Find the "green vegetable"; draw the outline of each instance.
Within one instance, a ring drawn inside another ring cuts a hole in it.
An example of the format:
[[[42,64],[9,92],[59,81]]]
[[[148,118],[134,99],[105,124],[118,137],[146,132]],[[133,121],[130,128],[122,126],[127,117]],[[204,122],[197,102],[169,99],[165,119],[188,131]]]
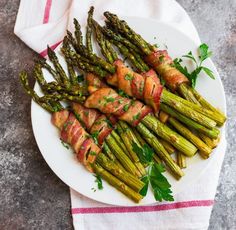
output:
[[[133,81],[133,76],[130,74],[126,74],[125,76],[125,80],[131,81],[132,79]]]
[[[69,145],[62,140],[61,141],[62,145],[66,148],[69,149]]]
[[[94,177],[96,178],[95,181],[97,183],[97,187],[100,191],[101,190],[103,189],[103,185],[101,176],[97,174],[95,174]]]
[[[163,174],[163,172],[165,172],[164,166],[162,164],[158,164],[153,161],[153,157],[154,153],[152,149],[146,144],[144,144],[143,148],[140,148],[137,144],[133,142],[132,147],[133,147],[133,151],[136,152],[139,157],[141,162],[149,165],[149,167],[147,175],[142,178],[142,180],[145,184],[145,185],[140,192],[141,195],[144,196],[147,194],[149,181],[150,182],[152,189],[154,193],[154,196],[157,201],[164,201],[162,200],[169,201],[173,201],[174,199],[172,195],[171,186],[167,179],[166,178]]]
[[[96,145],[97,144],[98,146],[98,138],[97,140],[99,132],[100,131],[96,131],[90,135],[92,136],[92,137]]]
[[[194,62],[196,69],[191,72],[189,72],[186,66],[182,66],[181,63],[183,60],[180,58],[178,58],[174,59],[174,66],[189,79],[192,85],[192,87],[195,87],[197,78],[201,71],[204,71],[207,75],[213,79],[215,79],[213,72],[209,68],[202,66],[202,63],[213,54],[212,53],[211,50],[210,52],[208,46],[204,43],[200,45],[198,49],[199,53],[199,61],[196,60],[191,51],[186,55],[183,55],[184,58],[188,58],[192,60]]]
[[[127,103],[123,108],[124,111],[128,111],[129,107],[129,105]]]
[[[78,83],[80,83],[84,81],[84,75],[78,75],[77,78]]]

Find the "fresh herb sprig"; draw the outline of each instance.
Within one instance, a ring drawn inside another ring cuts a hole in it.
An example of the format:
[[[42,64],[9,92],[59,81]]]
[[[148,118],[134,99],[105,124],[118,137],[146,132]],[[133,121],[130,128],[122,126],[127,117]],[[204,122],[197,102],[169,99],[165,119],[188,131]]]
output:
[[[182,57],[190,59],[194,62],[196,68],[191,72],[189,72],[186,66],[182,66],[181,63],[183,60],[180,58],[178,58],[174,59],[174,66],[182,73],[188,78],[191,83],[192,87],[195,87],[197,78],[202,70],[203,71],[210,77],[210,78],[215,79],[213,72],[213,71],[208,68],[204,66],[202,66],[202,63],[208,58],[212,56],[212,52],[210,50],[209,52],[209,47],[204,43],[200,45],[198,49],[199,53],[199,57],[198,55],[199,60],[197,61],[195,57],[193,55],[191,51],[186,55],[183,55]]]
[[[145,196],[147,193],[149,183],[149,181],[153,190],[155,199],[158,201],[164,201],[162,200],[169,201],[173,201],[174,199],[172,195],[171,186],[167,179],[166,178],[163,174],[164,171],[165,173],[165,169],[162,164],[158,164],[153,161],[153,155],[154,153],[152,149],[146,144],[144,144],[143,148],[139,147],[136,143],[133,142],[132,145],[133,151],[136,152],[139,157],[141,162],[149,165],[148,171],[146,176],[142,177],[142,181],[146,184],[140,192],[141,195]]]
[[[103,189],[103,185],[101,176],[97,174],[96,174],[93,176],[97,179],[95,179],[95,183],[97,183],[97,187],[100,191],[101,190]]]

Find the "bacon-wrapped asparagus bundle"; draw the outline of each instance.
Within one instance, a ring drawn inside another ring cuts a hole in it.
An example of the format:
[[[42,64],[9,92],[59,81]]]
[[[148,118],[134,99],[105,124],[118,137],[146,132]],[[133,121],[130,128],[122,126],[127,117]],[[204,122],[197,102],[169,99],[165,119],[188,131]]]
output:
[[[81,121],[89,132],[90,130],[90,134],[94,135],[100,146],[104,146],[106,153],[122,167],[122,166],[128,171],[134,175],[141,177],[145,175],[146,173],[144,166],[140,162],[138,157],[134,158],[128,157],[129,153],[126,148],[121,141],[116,141],[114,137],[116,137],[113,124],[114,126],[116,119],[110,116],[109,118],[104,115],[101,115],[97,110],[87,109],[81,105],[73,103],[72,108],[75,113],[77,118]],[[49,58],[57,68],[55,71],[56,74],[64,76],[64,79],[71,84],[70,80],[67,76],[61,65],[58,60],[55,53],[48,47]],[[34,71],[36,78],[44,92],[48,93],[48,84],[45,80],[41,68],[39,64],[37,64],[34,69]],[[66,59],[70,74],[75,75],[73,68],[74,67],[69,68],[70,63]],[[82,87],[77,83],[70,85],[70,89]],[[44,62],[44,67],[52,71],[52,67],[49,69]],[[115,159],[117,158],[121,163],[121,164]],[[82,89],[81,92],[85,92]],[[83,95],[79,96],[83,98]],[[62,84],[63,88],[65,86]],[[109,149],[112,148],[112,151]],[[63,71],[63,73],[60,72]],[[131,155],[134,156],[134,154]]]
[[[121,140],[119,137],[113,130],[110,135],[106,137],[106,141],[112,150],[120,156],[123,153],[116,152],[120,149],[119,146],[120,144],[122,149],[126,152],[126,147],[130,154],[130,158],[135,162],[135,164],[141,173],[144,171],[140,166],[139,160],[137,155],[132,148],[133,142],[137,144],[137,145],[141,147],[139,141],[133,131],[128,126],[123,123],[119,122],[118,127],[121,127],[117,130],[121,136]],[[147,128],[143,125],[141,131],[141,133],[145,134],[148,141],[152,145],[156,152],[158,152],[164,160],[171,171],[176,178],[179,178],[184,174],[171,158],[168,154],[163,146],[159,143],[154,135],[148,132]],[[88,130],[93,131],[91,127],[94,121],[97,117],[96,113],[93,113],[97,110],[92,111],[86,110],[83,106],[74,103],[72,107],[78,119],[84,122]],[[107,87],[107,85],[101,81],[92,74],[87,74],[87,80],[89,84],[88,88],[90,92],[96,91],[98,87]],[[154,154],[154,159],[159,163],[161,162],[158,156]],[[103,130],[102,131],[107,134],[110,133],[110,130],[107,131]],[[53,51],[50,50],[51,54],[50,56],[54,56]],[[117,143],[111,138],[113,137],[116,139]],[[114,116],[111,123],[115,122]],[[125,146],[122,145],[122,139],[125,144]],[[56,66],[61,64],[57,61]],[[113,116],[109,116],[110,121]],[[67,64],[70,64],[67,59]],[[101,135],[103,137],[105,137],[102,133]],[[131,168],[133,167],[128,167]]]
[[[194,134],[179,122],[174,118],[172,117],[168,117],[169,123],[181,134],[193,143],[200,151],[202,156],[203,155],[207,159],[212,151],[212,149],[205,144],[199,137]],[[129,49],[118,43],[115,43],[118,47],[121,53],[128,58],[132,62],[134,66],[146,75],[152,75],[154,79],[157,79],[156,73],[152,69],[147,72],[145,72],[146,70],[145,65],[143,61],[137,58],[138,54],[136,56],[132,55],[132,52],[129,53]],[[98,41],[106,41],[106,39],[100,35],[102,28],[93,20],[94,26],[95,24],[95,29],[97,37],[96,37]],[[103,54],[106,55],[107,51],[108,51],[106,47],[100,45]],[[153,81],[149,81],[151,86]],[[165,108],[166,105],[162,104],[162,108],[163,106]],[[115,82],[113,79],[112,83]],[[145,92],[145,88],[144,86],[144,90]],[[180,156],[180,152],[178,155]],[[113,52],[115,52],[114,49]],[[179,99],[178,97],[177,100]]]
[[[104,67],[104,59],[101,63],[101,59],[94,54],[88,54],[85,47],[78,46],[69,32],[68,35],[69,39],[74,46],[74,47],[80,54],[85,55],[82,60],[80,55],[76,54],[72,51],[71,51],[65,41],[63,49],[64,54],[70,56],[76,63],[79,67],[83,69],[97,74],[102,77],[106,76],[107,81],[111,84],[121,89],[129,95],[144,100],[148,104],[153,107],[154,110],[157,111],[161,102],[167,104],[182,113],[194,120],[198,123],[213,130],[217,123],[207,116],[203,115],[203,111],[196,111],[196,108],[191,108],[191,106],[195,106],[195,104],[189,102],[183,103],[183,99],[181,99],[176,102],[175,95],[163,89],[154,71],[147,72],[145,77],[137,73],[136,73],[127,67],[119,60],[115,61],[115,65],[116,73],[114,74],[105,73],[110,69],[110,73],[114,73],[114,66],[112,67],[108,62]],[[90,61],[94,62],[94,58],[95,59],[99,60],[99,66],[102,66],[107,69],[104,72],[100,67],[100,72],[97,65],[94,69],[91,63],[87,63]],[[217,130],[214,130],[216,136],[218,135]],[[87,61],[83,62],[85,58]],[[188,103],[188,106],[185,104]]]
[[[184,75],[172,65],[173,63],[172,59],[168,54],[166,50],[158,50],[153,46],[146,42],[141,36],[137,34],[129,27],[125,21],[121,21],[117,16],[108,12],[103,13],[107,19],[107,24],[112,28],[114,27],[116,31],[118,31],[133,43],[135,44],[141,54],[145,56],[146,62],[156,70],[164,80],[167,87],[174,91],[178,91],[187,99],[195,103],[198,102],[198,104],[208,109],[213,111],[216,122],[220,125],[224,123],[226,119],[225,115],[208,103],[197,91],[187,85],[189,81],[185,75]],[[109,33],[110,37],[113,33]]]
[[[127,148],[122,146],[122,141],[116,142],[114,138],[115,133],[114,130],[114,125],[117,120],[112,116],[107,116],[100,114],[97,110],[85,108],[83,105],[76,103],[72,103],[71,107],[73,111],[78,119],[84,125],[91,135],[95,137],[101,147],[106,143],[113,151],[115,156],[121,163],[124,168],[131,173],[139,177],[143,177],[146,173],[145,169],[141,163],[140,163],[139,159],[136,154],[135,157],[128,157],[130,152],[125,149]],[[114,149],[114,145],[116,146]]]
[[[52,113],[52,122],[60,131],[60,136],[63,141],[70,144],[76,154],[78,160],[91,172],[96,172],[109,183],[130,198],[136,202],[139,202],[143,197],[138,193],[144,185],[144,183],[136,178],[131,174],[118,167],[114,162],[110,160],[102,153],[100,148],[96,145],[92,137],[85,131],[83,127],[74,115],[74,114],[65,109],[57,102],[50,100],[51,101],[46,101],[38,96],[33,89],[31,89],[28,82],[28,78],[26,72],[22,72],[20,75],[20,79],[22,84],[26,91],[33,99],[37,103],[43,107],[43,108]]]

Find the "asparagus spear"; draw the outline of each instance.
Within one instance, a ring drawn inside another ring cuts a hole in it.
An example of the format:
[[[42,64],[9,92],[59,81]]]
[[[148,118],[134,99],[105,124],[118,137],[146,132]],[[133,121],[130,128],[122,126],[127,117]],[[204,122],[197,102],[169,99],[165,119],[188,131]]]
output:
[[[141,147],[139,142],[135,135],[130,128],[125,122],[119,121],[117,126],[118,126],[117,130],[121,137],[123,142],[124,142],[125,146],[127,149],[129,153],[130,157],[133,161],[136,166],[139,170],[142,176],[146,175],[146,172],[144,167],[141,163],[139,158],[135,152],[134,152],[132,148],[132,144],[133,142],[137,144],[137,145]]]
[[[181,169],[184,168],[186,168],[187,167],[186,162],[186,156],[180,152],[177,152],[177,163]]]
[[[103,150],[105,154],[106,154],[108,158],[116,164],[122,169],[125,170],[125,169],[120,162],[119,162],[114,154],[106,143],[103,143]]]
[[[212,149],[207,146],[204,142],[190,131],[174,118],[170,117],[168,120],[169,123],[181,134],[189,140],[204,154],[209,157],[209,156],[212,151]]]
[[[107,171],[101,167],[98,163],[95,163],[93,166],[94,169],[97,174],[99,175],[110,184],[114,187],[120,191],[128,197],[132,199],[134,201],[138,203],[143,197],[138,193],[133,190],[124,183],[115,177]]]
[[[170,115],[175,118],[176,118],[188,126],[192,128],[193,128],[201,133],[205,134],[206,135],[211,138],[217,138],[219,134],[219,130],[215,128],[209,129],[186,117],[180,113],[174,110],[168,106],[163,104],[160,105],[162,106],[160,106],[162,110]]]
[[[166,126],[153,116],[151,115],[146,115],[141,122],[143,124],[163,139],[169,142],[170,143],[177,149],[183,153],[187,156],[191,157],[192,156],[196,153],[197,149],[197,148],[181,136],[175,132],[171,130],[168,126]]]
[[[176,100],[174,101],[180,102],[189,108],[193,109],[193,110],[198,112],[217,122],[218,125],[222,125],[224,122],[226,120],[221,118],[223,117],[219,115],[219,112],[217,113],[211,110],[205,108],[200,105],[198,105],[189,101],[185,100],[178,96],[171,94],[171,101],[172,100]],[[167,91],[165,91],[166,97],[164,98],[168,98],[168,96],[170,93]]]
[[[92,32],[92,21],[94,9],[93,5],[91,8],[90,6],[90,9],[88,13],[87,23],[86,32],[86,46],[89,52],[92,53],[93,50],[92,45],[92,38],[91,40]]]
[[[136,179],[136,178],[125,171],[119,168],[119,166],[112,161],[108,160],[103,153],[100,153],[97,161],[105,167],[108,171],[102,168],[99,164],[95,162],[93,165],[94,170],[105,179],[109,183],[115,187],[123,193],[132,199],[136,202],[140,201],[143,197],[141,195],[130,188],[124,183],[126,183],[131,186],[131,187],[137,191],[141,191],[140,190],[143,186],[143,182]],[[20,75],[20,80],[27,93],[28,94],[40,105],[48,111],[52,113],[56,111],[50,104],[51,103],[43,103],[39,100],[40,98],[33,89],[29,86],[27,73],[25,72],[21,72]],[[56,102],[58,104],[58,108],[57,111],[64,109],[60,104]],[[110,172],[117,176],[119,178],[117,178],[108,172]]]
[[[137,130],[140,132],[147,142],[155,151],[158,155],[160,159],[164,161],[167,166],[171,171],[174,176],[178,179],[184,175],[184,174],[177,164],[174,161],[169,154],[162,145],[152,133],[141,123],[139,123],[137,127]]]
[[[123,170],[119,167],[112,161],[107,158],[104,154],[99,154],[97,157],[96,162],[100,164],[103,168],[107,170],[111,173],[116,177],[125,183],[136,192],[138,192],[143,188],[144,184],[143,182],[135,177],[131,174]]]
[[[175,148],[168,142],[162,139],[159,139],[160,142],[164,147],[170,155],[176,152]]]
[[[116,141],[112,136],[113,135],[108,135],[105,141],[106,143],[115,155],[125,169],[132,174],[138,176],[136,177],[141,177],[141,175],[139,171],[138,171],[136,167],[126,154],[124,153],[122,148],[118,145]]]
[[[114,57],[117,58],[117,56],[113,50],[112,49],[109,43],[108,44],[104,38],[104,36],[101,32],[101,30],[99,24],[94,20],[93,19],[93,24],[96,36],[96,39],[101,49],[101,51],[102,53],[109,63],[113,63],[116,59],[114,59]]]
[[[139,172],[139,177],[146,175],[146,172],[142,164],[138,161],[135,158],[135,161],[132,155],[131,155],[127,147],[127,141],[126,143],[122,137],[120,137],[122,136],[117,134],[119,133],[115,133],[117,132],[113,130],[111,133],[112,136],[118,145],[120,146],[123,151],[129,158],[134,164]],[[132,138],[134,138],[133,136]],[[118,125],[119,127],[119,124]]]
[[[70,87],[70,83],[65,72],[62,67],[58,64],[59,62],[59,61],[54,51],[48,46],[48,56],[50,60],[53,64],[57,72],[58,72],[61,79],[61,81],[67,89],[68,88]]]

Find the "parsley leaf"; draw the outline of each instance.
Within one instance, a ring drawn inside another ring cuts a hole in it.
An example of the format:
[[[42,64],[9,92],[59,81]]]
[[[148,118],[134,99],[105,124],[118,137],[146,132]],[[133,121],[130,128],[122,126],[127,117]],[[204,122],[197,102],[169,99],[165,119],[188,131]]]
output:
[[[123,90],[119,89],[118,90],[118,94],[123,97],[129,98],[129,97]]]
[[[95,131],[95,132],[91,134],[92,137],[96,145],[98,144],[98,139],[99,131]]]
[[[136,152],[139,157],[141,162],[144,163],[149,164],[148,174],[141,179],[145,184],[143,188],[141,189],[140,193],[143,197],[147,194],[149,182],[150,182],[154,195],[155,199],[158,201],[164,201],[162,200],[169,201],[173,201],[174,199],[172,195],[171,186],[167,179],[166,178],[163,174],[165,171],[164,166],[161,164],[154,163],[153,158],[154,151],[146,144],[144,144],[143,148],[139,147],[136,143],[133,142],[132,145],[133,151]]]
[[[130,74],[126,74],[125,76],[125,80],[131,81],[132,79],[133,81],[133,76]]]
[[[134,141],[132,144],[132,148],[135,153],[137,153],[137,154],[139,158],[142,163],[148,163],[152,162],[153,157],[153,153],[154,153],[152,149],[146,144],[144,144],[143,148],[139,147]]]
[[[191,72],[189,72],[186,66],[183,66],[181,65],[182,59],[178,58],[174,59],[173,64],[175,67],[176,68],[188,78],[191,83],[192,87],[195,87],[197,78],[201,71],[204,71],[210,78],[215,79],[213,72],[213,71],[206,67],[202,66],[202,63],[208,58],[212,56],[212,52],[210,50],[209,52],[209,47],[204,43],[200,45],[198,49],[199,53],[199,61],[196,60],[191,51],[186,55],[181,56],[192,60],[195,64],[195,70],[194,70]]]
[[[166,177],[164,177],[162,173],[166,171],[165,170],[162,164],[159,164],[155,163],[151,166],[150,175],[150,183],[152,187],[154,194],[155,199],[159,201],[165,200],[168,201],[173,201],[174,199],[172,195],[172,191],[170,190],[171,186],[167,180]]]
[[[103,185],[101,176],[96,174],[96,175],[93,176],[96,178],[95,181],[97,183],[97,187],[100,191],[101,190],[103,189]]]
[[[69,145],[66,143],[61,139],[61,143],[65,148],[69,149]]]
[[[146,184],[144,186],[139,193],[143,196],[146,196],[148,189],[149,181],[149,177],[147,176],[143,176],[145,177],[142,177],[141,181],[142,181]]]

